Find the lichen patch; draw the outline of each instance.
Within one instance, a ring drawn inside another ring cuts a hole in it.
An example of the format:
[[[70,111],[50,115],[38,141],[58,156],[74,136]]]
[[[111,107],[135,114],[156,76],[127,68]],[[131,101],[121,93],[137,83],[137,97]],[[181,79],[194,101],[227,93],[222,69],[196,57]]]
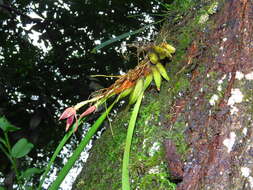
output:
[[[249,176],[248,179],[249,183],[251,188],[253,189],[253,177],[251,176]]]
[[[253,80],[253,72],[246,74],[245,77],[247,80]]]
[[[245,167],[241,167],[241,170],[242,176],[246,177],[250,177],[249,176],[251,172],[251,170],[249,168]]]
[[[231,132],[230,135],[231,136],[223,141],[223,145],[227,147],[227,152],[230,153],[232,149],[236,139],[236,135],[235,132]]]
[[[243,128],[243,131],[242,131],[245,136],[247,135],[248,128],[247,130],[247,128]]]
[[[236,106],[232,105],[230,111],[231,115],[233,115],[237,113],[238,113],[239,110],[238,109]]]
[[[243,95],[239,88],[236,88],[231,90],[231,95],[228,101],[228,105],[232,106],[233,105],[236,103],[241,103],[243,99]]]
[[[236,76],[234,77],[238,80],[242,80],[244,78],[244,74],[242,72],[238,71],[236,71]]]
[[[152,168],[147,172],[150,174],[156,174],[160,173],[160,169],[159,166],[156,166]]]
[[[156,142],[155,141],[149,151],[149,156],[154,156],[154,155],[160,148],[160,143]]]
[[[211,106],[214,106],[218,99],[219,98],[217,94],[215,94],[210,98],[209,102]]]

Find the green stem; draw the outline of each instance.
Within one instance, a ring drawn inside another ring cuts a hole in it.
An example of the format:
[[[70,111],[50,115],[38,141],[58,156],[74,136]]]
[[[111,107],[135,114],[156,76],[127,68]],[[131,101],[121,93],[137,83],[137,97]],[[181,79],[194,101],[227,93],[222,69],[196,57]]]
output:
[[[42,175],[38,189],[38,190],[42,190],[41,189],[46,177],[50,170],[57,156],[60,152],[63,147],[74,132],[75,130],[75,126],[73,126],[70,131],[66,134],[65,135],[57,147],[47,166],[43,174]],[[83,122],[85,118],[81,121],[78,121],[78,126]]]
[[[129,163],[130,151],[132,139],[133,134],[137,117],[141,103],[143,95],[144,92],[142,92],[138,98],[133,109],[129,123],[128,128],[127,134],[125,147],[123,159],[122,174],[122,190],[130,190],[129,173]]]
[[[79,157],[81,153],[89,142],[90,140],[96,132],[99,127],[101,126],[102,122],[106,119],[107,115],[110,111],[118,99],[116,99],[110,106],[96,121],[91,127],[76,149],[71,156],[68,161],[60,171],[56,179],[52,184],[49,189],[50,190],[58,190],[60,185],[69,171],[71,169],[75,162]]]
[[[8,151],[10,156],[8,157],[10,160],[12,164],[14,171],[16,175],[17,180],[19,183],[19,173],[17,167],[16,159],[12,157],[11,150],[11,146],[9,140],[8,135],[5,131],[4,133],[5,140],[6,144],[6,147]]]

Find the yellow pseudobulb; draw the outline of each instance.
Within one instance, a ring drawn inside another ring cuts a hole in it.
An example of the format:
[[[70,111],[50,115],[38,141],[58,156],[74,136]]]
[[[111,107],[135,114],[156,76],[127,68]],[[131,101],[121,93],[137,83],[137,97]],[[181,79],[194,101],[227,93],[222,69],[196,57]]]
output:
[[[162,43],[161,46],[167,49],[169,52],[170,53],[172,54],[175,53],[176,49],[171,45],[167,43]]]
[[[168,81],[169,81],[169,77],[165,68],[161,63],[157,63],[156,66],[158,70],[165,80],[166,79]]]
[[[148,55],[149,57],[149,61],[150,59],[151,63],[156,64],[159,60],[158,55],[156,53],[152,52],[151,51]]]
[[[161,75],[157,68],[154,66],[152,67],[151,67],[154,79],[156,86],[158,91],[160,91],[161,81],[162,80]]]
[[[153,79],[153,74],[151,73],[147,75],[144,82],[144,90],[146,90],[151,83]]]
[[[159,57],[161,60],[167,57],[169,58],[172,57],[170,52],[165,48],[158,46],[154,46],[154,51],[158,53],[159,55]]]

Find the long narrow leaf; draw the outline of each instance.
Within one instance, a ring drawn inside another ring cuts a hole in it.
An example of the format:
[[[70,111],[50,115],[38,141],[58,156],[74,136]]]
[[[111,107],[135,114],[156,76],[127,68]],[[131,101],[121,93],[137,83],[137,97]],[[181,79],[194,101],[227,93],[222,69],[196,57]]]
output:
[[[147,28],[151,26],[159,23],[163,21],[165,19],[162,19],[156,22],[154,22],[144,26],[144,27],[137,29],[137,30],[124,33],[114,38],[112,38],[102,43],[94,48],[93,48],[91,52],[94,53],[95,53],[99,50],[108,45],[117,41],[119,41],[129,36],[131,36],[139,33],[143,31]]]
[[[38,189],[39,190],[41,190],[43,183],[44,182],[46,177],[47,177],[48,172],[50,171],[51,167],[53,164],[57,156],[60,152],[63,147],[74,132],[75,131],[75,127],[74,125],[70,131],[69,129],[69,132],[65,134],[65,135],[57,147],[46,168],[43,174],[42,175]],[[78,125],[84,121],[86,119],[84,118],[80,121],[78,121]]]
[[[61,170],[58,175],[56,179],[52,184],[49,189],[50,190],[58,190],[60,185],[69,171],[71,169],[75,162],[79,157],[81,153],[89,142],[98,129],[106,118],[108,114],[111,110],[114,105],[117,101],[119,99],[116,99],[110,106],[96,121],[91,127],[76,149],[71,156],[68,161]]]
[[[122,174],[122,190],[130,190],[129,173],[129,161],[130,151],[132,139],[133,134],[137,117],[141,103],[143,95],[144,92],[142,92],[138,98],[133,109],[129,123],[128,128],[127,134],[125,147],[123,159]]]

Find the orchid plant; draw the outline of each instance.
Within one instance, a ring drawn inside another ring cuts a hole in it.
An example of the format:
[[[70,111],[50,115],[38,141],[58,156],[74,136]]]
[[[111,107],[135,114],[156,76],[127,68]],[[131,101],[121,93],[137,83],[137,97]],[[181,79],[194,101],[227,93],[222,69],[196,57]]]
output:
[[[111,110],[114,105],[121,99],[129,95],[129,104],[131,105],[135,103],[131,116],[128,129],[123,160],[122,175],[122,190],[130,190],[129,173],[128,169],[131,144],[133,134],[136,121],[143,96],[144,92],[150,85],[153,79],[159,92],[162,79],[163,78],[169,82],[169,77],[165,68],[161,61],[165,59],[170,59],[176,48],[165,42],[158,44],[149,44],[141,48],[143,51],[143,58],[137,66],[133,69],[128,71],[126,74],[119,76],[117,80],[109,87],[98,91],[93,94],[90,99],[81,102],[72,107],[67,108],[60,116],[59,120],[66,120],[66,131],[69,131],[67,136],[61,143],[61,145],[65,143],[72,133],[76,131],[84,118],[94,112],[110,98],[114,96],[118,96],[111,105],[95,122],[91,127],[67,163],[60,172],[57,178],[50,187],[50,190],[57,190],[62,181],[90,140]],[[61,148],[59,146],[50,162],[46,171],[44,172],[41,184],[45,178],[45,176]],[[89,107],[82,113],[78,117],[77,113],[80,108],[89,104]],[[72,132],[69,132],[70,128]]]

